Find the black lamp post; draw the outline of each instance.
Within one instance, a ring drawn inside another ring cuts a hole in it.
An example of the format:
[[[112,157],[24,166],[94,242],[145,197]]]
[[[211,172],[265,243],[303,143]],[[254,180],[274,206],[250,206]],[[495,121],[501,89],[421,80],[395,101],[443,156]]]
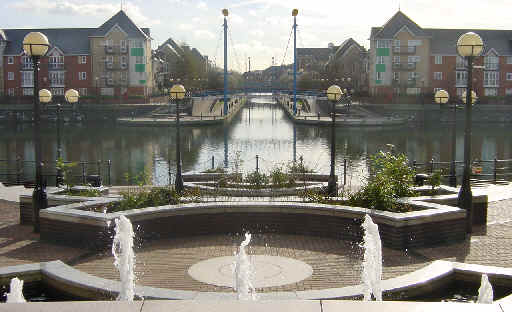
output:
[[[342,93],[341,88],[336,85],[331,85],[327,90],[327,98],[331,101],[332,105],[331,112],[332,121],[331,128],[331,153],[330,170],[330,174],[328,180],[328,185],[327,192],[329,196],[337,196],[337,182],[335,176],[335,118],[336,114],[335,107],[337,102],[341,99]]]
[[[183,85],[178,84],[172,86],[170,92],[170,96],[172,100],[175,100],[176,104],[176,164],[177,168],[176,172],[175,187],[176,192],[180,194],[184,192],[184,184],[182,174],[181,154],[180,147],[180,109],[179,105],[181,100],[185,97],[186,90]]]
[[[466,110],[464,144],[464,167],[462,183],[458,198],[458,206],[466,210],[466,233],[472,233],[473,215],[473,207],[472,194],[470,182],[471,166],[471,158],[472,104],[476,99],[476,95],[474,91],[472,91],[472,79],[473,61],[474,57],[479,56],[483,49],[483,42],[480,36],[472,32],[468,32],[460,36],[457,42],[457,51],[460,56],[467,58],[467,68],[468,72],[467,79],[467,90],[463,96],[463,101],[465,102]]]
[[[62,160],[61,133],[62,115],[62,106],[59,102],[57,105],[57,160],[60,161]],[[70,89],[65,92],[65,99],[69,104],[73,105],[78,102],[79,96],[78,90]],[[63,184],[63,174],[62,169],[59,165],[58,169],[57,167],[56,184],[57,187]]]
[[[35,150],[36,184],[32,195],[33,215],[33,220],[34,232],[38,233],[40,229],[39,222],[39,210],[47,208],[47,198],[45,186],[43,183],[42,170],[42,161],[41,157],[42,151],[40,131],[40,110],[39,103],[40,97],[38,82],[38,75],[40,62],[40,58],[45,55],[49,47],[49,42],[46,36],[39,32],[30,32],[25,37],[23,41],[23,49],[26,55],[32,58],[33,70],[34,88],[33,92],[34,96],[34,103],[33,107],[34,111],[34,128]],[[45,98],[40,98],[44,101],[48,100]]]

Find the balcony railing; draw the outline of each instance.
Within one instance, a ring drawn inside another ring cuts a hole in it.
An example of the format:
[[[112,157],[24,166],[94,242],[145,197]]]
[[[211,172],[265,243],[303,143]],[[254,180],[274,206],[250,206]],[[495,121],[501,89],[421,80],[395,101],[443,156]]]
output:
[[[64,86],[65,84],[65,79],[54,79],[50,80],[50,85],[51,87],[55,87]]]
[[[467,87],[467,79],[459,79],[457,80],[456,81],[456,87]]]
[[[128,53],[128,46],[110,45],[106,45],[105,48],[105,53],[112,54],[124,54]]]
[[[484,65],[484,69],[487,70],[495,70],[495,71],[499,70],[499,64],[497,63],[485,63]]]
[[[33,70],[33,65],[30,61],[29,63],[21,63],[20,66],[20,70]]]
[[[63,63],[49,63],[48,66],[48,70],[64,70],[65,68],[65,64]]]
[[[465,62],[457,62],[456,65],[456,69],[459,70],[463,70],[467,69],[467,63]]]
[[[396,70],[412,70],[416,69],[416,63],[393,63],[392,68]]]
[[[484,81],[483,86],[486,87],[499,87],[499,81],[498,79],[486,80],[484,78]]]
[[[394,46],[393,48],[393,52],[396,54],[415,54],[416,52],[416,46]]]

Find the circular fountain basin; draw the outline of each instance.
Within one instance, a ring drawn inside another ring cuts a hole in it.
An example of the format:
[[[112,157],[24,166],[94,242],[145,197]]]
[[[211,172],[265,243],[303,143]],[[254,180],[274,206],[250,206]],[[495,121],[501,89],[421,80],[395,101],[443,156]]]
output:
[[[255,288],[259,288],[279,286],[296,283],[301,281],[309,277],[313,274],[313,270],[311,266],[302,261],[286,257],[277,256],[255,255],[250,255],[249,258],[254,270],[254,275],[252,283]],[[188,273],[194,279],[201,282],[217,286],[234,287],[234,278],[233,269],[235,260],[235,256],[227,256],[213,258],[198,262],[189,268]]]

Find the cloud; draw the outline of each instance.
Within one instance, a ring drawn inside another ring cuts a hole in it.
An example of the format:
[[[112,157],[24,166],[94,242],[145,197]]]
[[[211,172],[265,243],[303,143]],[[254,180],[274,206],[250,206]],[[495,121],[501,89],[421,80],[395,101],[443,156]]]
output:
[[[200,30],[195,30],[194,32],[194,36],[202,38],[213,39],[215,39],[215,35],[210,31],[202,29]]]
[[[257,30],[253,30],[249,33],[253,36],[258,37],[264,37],[265,33],[260,29],[255,29]]]
[[[203,1],[199,1],[196,7],[201,10],[207,10],[208,8],[208,7],[206,3],[206,2]]]

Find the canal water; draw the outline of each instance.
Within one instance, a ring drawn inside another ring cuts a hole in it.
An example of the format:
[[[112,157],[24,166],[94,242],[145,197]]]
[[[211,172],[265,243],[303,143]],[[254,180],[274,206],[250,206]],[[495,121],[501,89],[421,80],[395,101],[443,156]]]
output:
[[[214,167],[227,167],[230,172],[238,167],[246,173],[254,171],[257,165],[260,171],[267,172],[276,166],[284,166],[293,161],[303,161],[305,165],[319,173],[329,174],[330,164],[330,127],[320,126],[294,125],[268,94],[255,98],[241,110],[231,123],[225,125],[184,127],[181,132],[181,147],[184,172],[197,172],[205,170]],[[64,124],[62,134],[63,158],[68,161],[88,161],[93,162],[111,160],[112,164],[110,169],[111,183],[115,185],[133,183],[135,176],[145,172],[153,184],[167,184],[169,180],[168,165],[170,160],[171,182],[175,169],[175,127],[134,127],[118,126],[110,120],[102,123]],[[424,125],[412,124],[389,127],[337,127],[336,132],[336,172],[339,177],[339,184],[343,185],[343,160],[347,160],[348,167],[345,181],[347,185],[357,186],[367,173],[367,162],[368,156],[386,149],[386,144],[394,144],[396,151],[405,153],[411,161],[415,160],[420,164],[431,160],[447,162],[451,161],[451,124],[443,122],[432,122]],[[32,126],[28,124],[8,124],[4,122],[0,124],[0,181],[7,181],[6,173],[14,174],[16,156],[27,161],[23,166],[24,179],[33,179],[34,144]],[[473,159],[512,159],[511,138],[506,124],[475,124],[473,126]],[[55,174],[54,165],[50,161],[56,159],[57,147],[56,123],[47,123],[42,126],[43,159],[47,160],[45,171],[48,175]],[[463,125],[459,125],[457,132],[457,160],[463,160]],[[97,172],[96,164],[90,163],[83,167],[79,164],[72,171],[78,180],[84,167],[88,175]],[[484,172],[492,172],[492,163],[482,164]],[[106,181],[107,166],[101,165],[101,172]],[[48,176],[49,184],[54,184],[54,177]]]

